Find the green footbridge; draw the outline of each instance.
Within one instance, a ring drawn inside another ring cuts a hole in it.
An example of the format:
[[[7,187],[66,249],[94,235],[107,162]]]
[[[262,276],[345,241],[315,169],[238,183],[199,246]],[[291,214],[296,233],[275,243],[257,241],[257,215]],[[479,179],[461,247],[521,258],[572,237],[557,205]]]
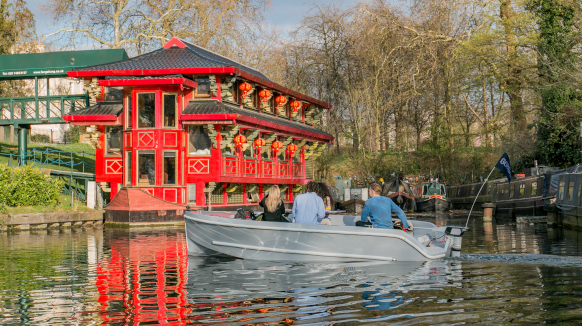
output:
[[[127,59],[129,59],[124,49],[106,49],[102,50],[70,51],[24,54],[0,55],[0,81],[29,80],[34,80],[34,94],[20,94],[16,97],[0,98],[0,126],[5,136],[10,136],[11,131],[17,136],[20,159],[19,164],[26,164],[27,141],[30,126],[36,124],[56,124],[65,123],[61,116],[89,106],[89,98],[87,93],[78,95],[63,94],[59,95],[51,94],[49,84],[49,78],[68,78],[67,72],[77,68],[101,64]],[[39,94],[39,83],[41,79],[46,79],[46,94]],[[10,87],[10,83],[3,83],[2,87]]]

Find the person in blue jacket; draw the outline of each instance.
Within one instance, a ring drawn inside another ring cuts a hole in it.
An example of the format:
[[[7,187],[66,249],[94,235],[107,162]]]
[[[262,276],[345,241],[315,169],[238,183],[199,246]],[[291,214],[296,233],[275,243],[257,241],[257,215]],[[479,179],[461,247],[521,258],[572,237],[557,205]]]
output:
[[[361,216],[361,221],[356,221],[356,226],[367,226],[371,225],[375,228],[381,228],[392,229],[393,227],[391,211],[394,211],[400,219],[402,224],[403,228],[408,229],[410,228],[404,211],[399,207],[388,197],[381,196],[382,189],[380,185],[374,183],[368,189],[370,198],[365,203]],[[370,218],[370,222],[368,222],[368,214]]]

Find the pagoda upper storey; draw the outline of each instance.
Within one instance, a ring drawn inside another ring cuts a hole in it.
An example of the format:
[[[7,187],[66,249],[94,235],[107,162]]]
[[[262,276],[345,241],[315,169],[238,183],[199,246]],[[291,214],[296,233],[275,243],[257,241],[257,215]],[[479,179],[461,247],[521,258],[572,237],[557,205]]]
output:
[[[309,108],[310,114],[307,123],[311,122],[311,116],[316,119],[320,116],[319,109],[331,109],[331,105],[301,93],[291,90],[268,79],[265,75],[254,69],[196,45],[177,38],[173,38],[161,48],[152,52],[132,58],[111,63],[85,67],[68,72],[69,77],[83,78],[87,84],[103,86],[121,86],[141,84],[146,85],[154,83],[153,79],[159,78],[168,79],[168,76],[178,76],[187,78],[198,83],[199,88],[209,92],[215,99],[241,104],[248,108],[254,108],[260,111],[261,107],[266,108],[267,113],[278,113],[268,111],[277,111],[282,112],[282,108],[291,104],[298,107],[293,108],[296,112],[298,108]],[[277,102],[277,106],[272,110],[267,110],[270,102]]]

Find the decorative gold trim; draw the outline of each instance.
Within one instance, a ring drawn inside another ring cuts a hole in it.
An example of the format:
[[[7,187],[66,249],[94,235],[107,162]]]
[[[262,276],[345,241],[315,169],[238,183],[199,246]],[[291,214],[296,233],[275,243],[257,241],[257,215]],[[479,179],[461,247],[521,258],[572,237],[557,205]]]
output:
[[[234,96],[234,91],[233,86],[237,79],[236,77],[229,78],[227,77],[222,80],[221,96],[224,102],[225,101],[236,102]]]
[[[212,96],[217,96],[218,89],[218,85],[216,82],[216,76],[214,75],[210,75],[208,76],[210,83],[210,88]]]

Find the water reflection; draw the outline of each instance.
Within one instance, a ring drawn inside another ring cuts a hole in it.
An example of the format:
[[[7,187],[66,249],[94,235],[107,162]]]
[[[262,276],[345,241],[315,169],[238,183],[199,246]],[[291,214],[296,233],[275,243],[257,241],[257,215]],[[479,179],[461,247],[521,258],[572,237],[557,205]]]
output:
[[[124,325],[135,324],[206,324],[224,323],[237,325],[258,324],[354,324],[364,322],[372,324],[456,324],[511,323],[534,324],[545,322],[577,324],[582,318],[582,263],[579,231],[524,225],[487,223],[473,218],[468,225],[471,229],[463,239],[463,254],[459,260],[440,260],[423,263],[404,262],[382,263],[314,264],[272,263],[233,259],[188,257],[183,229],[128,230],[106,229],[68,229],[7,234],[0,237],[0,317],[3,325],[42,324]],[[451,217],[447,224],[465,225],[465,218]]]
[[[128,230],[113,230],[107,233],[108,237],[109,253],[106,259],[99,260],[96,271],[97,279],[96,285],[99,295],[98,299],[100,315],[104,323],[142,323],[159,322],[164,323],[184,321],[188,312],[185,288],[187,269],[187,251],[185,243],[184,233],[177,229],[166,231],[150,231],[132,232]]]
[[[234,322],[267,323],[276,321],[285,322],[308,320],[343,320],[355,318],[368,318],[366,311],[387,311],[401,308],[416,299],[407,295],[412,291],[422,291],[437,288],[461,285],[461,263],[456,262],[436,261],[422,263],[416,262],[329,264],[296,264],[241,260],[213,260],[190,257],[188,267],[188,280],[187,293],[193,307],[192,317],[201,322],[210,322],[218,318],[222,321]]]

